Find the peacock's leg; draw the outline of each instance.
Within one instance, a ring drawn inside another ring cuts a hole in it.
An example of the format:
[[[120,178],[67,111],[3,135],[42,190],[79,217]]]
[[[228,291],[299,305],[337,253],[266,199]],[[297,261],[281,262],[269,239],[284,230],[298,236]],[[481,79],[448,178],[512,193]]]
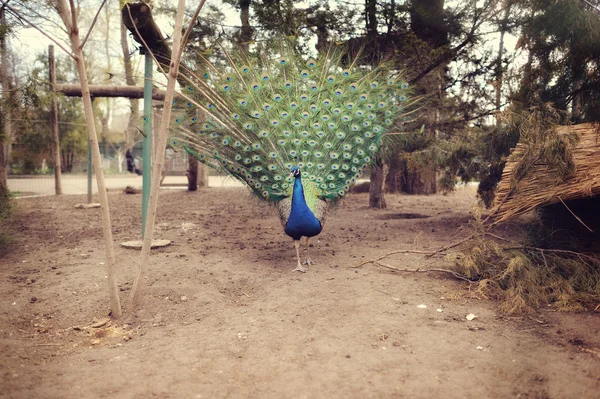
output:
[[[306,261],[303,263],[309,266],[314,264],[314,260],[313,262],[309,255],[309,247],[310,237],[307,237],[306,242]]]
[[[300,244],[300,240],[294,240],[294,243],[296,251],[298,264],[296,268],[292,271],[306,272],[307,270],[306,268],[302,266],[300,258],[299,248]]]

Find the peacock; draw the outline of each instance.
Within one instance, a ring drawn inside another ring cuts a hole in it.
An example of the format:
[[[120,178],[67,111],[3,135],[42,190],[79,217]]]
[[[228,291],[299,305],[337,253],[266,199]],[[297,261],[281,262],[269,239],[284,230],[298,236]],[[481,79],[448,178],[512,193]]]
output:
[[[306,237],[306,266],[314,264],[309,255],[310,239],[322,232],[327,211],[346,195],[364,170],[377,154],[384,135],[388,134],[405,109],[409,88],[401,73],[384,64],[374,67],[361,66],[357,57],[350,59],[345,52],[334,46],[316,58],[303,57],[296,50],[294,40],[280,39],[266,54],[251,56],[242,50],[229,52],[221,49],[222,59],[211,61],[202,54],[197,54],[199,61],[191,68],[184,68],[179,79],[184,81],[181,94],[174,102],[173,136],[170,143],[175,149],[182,149],[199,161],[211,167],[223,170],[249,187],[256,196],[276,206],[285,233],[293,239],[298,264],[294,271],[306,272],[300,257],[300,239]]]

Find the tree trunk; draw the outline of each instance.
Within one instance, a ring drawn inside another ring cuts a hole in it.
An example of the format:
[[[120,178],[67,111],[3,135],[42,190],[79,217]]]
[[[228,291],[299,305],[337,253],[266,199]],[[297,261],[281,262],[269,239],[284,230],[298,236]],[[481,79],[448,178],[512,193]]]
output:
[[[65,0],[57,0],[56,4],[57,10],[68,32],[72,51],[75,58],[81,90],[89,141],[92,150],[93,166],[96,176],[101,209],[104,244],[107,258],[106,266],[107,272],[107,278],[112,314],[115,318],[120,318],[122,313],[116,280],[116,259],[114,251],[110,214],[108,199],[101,162],[101,156],[96,132],[96,128],[93,113],[93,106],[90,94],[84,55],[81,45],[77,20],[77,10],[68,7]]]
[[[125,73],[126,84],[133,87],[136,83],[133,74],[133,69],[131,60],[131,56],[127,41],[128,35],[128,31],[121,19],[120,25],[121,43],[121,50],[122,50]],[[124,152],[133,148],[134,144],[134,138],[137,133],[136,124],[139,119],[139,99],[129,98],[131,112],[128,123],[126,132]],[[125,4],[125,0],[121,0],[120,5],[121,9]]]
[[[329,31],[327,25],[327,14],[322,11],[318,11],[315,13],[315,17],[309,20],[310,25],[316,27],[317,43],[315,47],[318,53],[322,54],[326,53],[329,48]]]
[[[187,171],[188,185],[188,191],[196,191],[198,187],[198,174],[199,170],[198,165],[199,163],[196,158],[188,154],[188,167]]]
[[[495,88],[495,107],[497,110],[497,122],[500,114],[500,112],[502,91],[504,72],[502,64],[502,61],[504,53],[504,40],[507,29],[508,20],[509,18],[512,4],[512,0],[505,0],[504,7],[504,15],[500,25],[500,38],[498,52],[498,56],[496,62],[496,68],[495,73],[496,77]]]
[[[584,62],[576,57],[572,56],[572,64],[571,68],[572,78],[572,90],[577,92],[579,88],[580,89],[583,84],[585,73],[585,62]],[[582,122],[583,98],[583,94],[580,90],[578,93],[573,96],[572,103],[572,122],[576,124]]]
[[[438,48],[449,45],[448,34],[444,11],[444,0],[412,0],[410,14],[411,22],[411,27],[416,37],[428,45],[432,58]],[[419,88],[424,96],[429,96],[430,102],[415,124],[425,126],[423,134],[434,138],[437,134],[436,127],[439,123],[441,118],[440,112],[445,94],[442,88],[447,79],[445,70],[449,60],[439,64],[429,73],[419,80]],[[437,191],[435,166],[431,163],[420,165],[415,165],[409,162],[410,153],[402,159],[407,168],[402,191],[409,194],[432,194]]]
[[[401,193],[405,178],[404,179],[404,174],[406,167],[404,162],[400,158],[399,154],[389,159],[387,163],[388,169],[385,180],[385,193]]]
[[[377,18],[377,0],[365,0],[365,17],[367,36],[370,39],[374,39],[377,34],[378,23]]]
[[[385,176],[383,161],[379,158],[377,158],[371,167],[370,185],[369,192],[369,207],[377,209],[386,209],[386,202],[384,196],[384,174]]]
[[[5,7],[0,8],[0,46],[1,68],[2,101],[3,99],[0,133],[0,190],[2,193],[7,192],[7,184],[8,174],[10,167],[10,156],[12,141],[12,127],[11,108],[10,104],[11,100],[11,90],[10,79],[8,75],[7,38],[8,29],[6,24],[5,13]]]
[[[250,24],[249,19],[251,0],[239,0],[241,26],[241,30],[239,38],[239,42],[243,49],[248,52],[249,43],[252,39],[253,33],[253,29]]]
[[[429,167],[414,167],[406,170],[406,177],[404,186],[402,191],[408,194],[424,194],[422,195],[434,194],[437,192],[436,175],[436,169]]]
[[[396,19],[395,14],[396,16],[396,11],[395,0],[391,0],[389,5],[385,8],[387,8],[387,32],[388,34],[392,33],[392,32],[394,28]]]
[[[205,165],[199,162],[198,167],[198,187],[203,188],[207,188],[209,184],[208,167]]]

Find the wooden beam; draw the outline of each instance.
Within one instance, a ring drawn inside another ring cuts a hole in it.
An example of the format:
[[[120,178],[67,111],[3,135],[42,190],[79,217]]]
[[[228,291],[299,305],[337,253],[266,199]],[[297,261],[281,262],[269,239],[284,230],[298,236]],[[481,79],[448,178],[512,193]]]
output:
[[[139,86],[122,86],[100,85],[89,85],[92,98],[105,97],[116,97],[139,98],[143,98],[143,87]],[[56,91],[70,97],[81,97],[81,86],[77,84],[55,84]],[[152,100],[164,100],[164,91],[154,88],[152,92]]]
[[[149,5],[143,2],[137,3],[127,3],[122,8],[122,20],[125,25],[132,34],[135,41],[139,43],[153,54],[157,62],[167,71],[171,60],[171,48],[166,44],[166,39],[153,19],[151,9]]]

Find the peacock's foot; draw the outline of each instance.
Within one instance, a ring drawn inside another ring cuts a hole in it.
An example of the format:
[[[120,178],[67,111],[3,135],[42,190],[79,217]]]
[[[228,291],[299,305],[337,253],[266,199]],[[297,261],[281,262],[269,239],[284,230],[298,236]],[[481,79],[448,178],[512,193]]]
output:
[[[306,273],[308,269],[304,267],[303,267],[299,262],[297,266],[293,271],[303,272],[301,273]]]
[[[307,258],[305,262],[304,263],[305,265],[310,266],[315,264],[315,263],[311,258]]]

